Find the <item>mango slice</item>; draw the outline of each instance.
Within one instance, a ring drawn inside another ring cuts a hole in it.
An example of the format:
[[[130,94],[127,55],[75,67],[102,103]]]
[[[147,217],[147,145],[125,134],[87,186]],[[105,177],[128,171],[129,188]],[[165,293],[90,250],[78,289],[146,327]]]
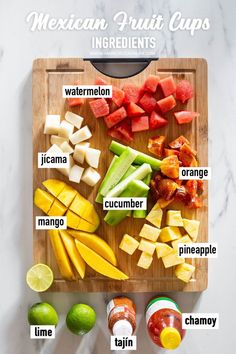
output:
[[[72,211],[78,215],[82,218],[86,220],[90,223],[95,225],[98,227],[100,222],[99,218],[92,204],[82,196],[79,194],[77,194],[71,204],[69,208]]]
[[[53,203],[54,199],[54,197],[45,191],[44,191],[39,188],[38,187],[35,191],[34,198],[34,204],[45,213],[47,214]]]
[[[56,179],[49,179],[42,182],[42,183],[47,190],[54,196],[57,197],[64,188],[67,185],[64,182]]]
[[[78,229],[79,227],[80,222],[81,218],[77,215],[69,210],[66,212],[67,222],[67,227],[75,229]]]
[[[118,280],[124,280],[128,279],[128,276],[115,267],[110,263],[91,249],[79,241],[75,239],[76,246],[80,254],[86,263],[92,268],[99,273],[110,278]]]
[[[73,188],[68,185],[65,185],[65,186],[62,191],[61,191],[57,197],[58,200],[67,207],[71,204],[77,193],[77,191]]]
[[[49,216],[63,216],[65,213],[67,209],[62,203],[57,200],[54,200],[53,204],[52,205],[47,214]]]

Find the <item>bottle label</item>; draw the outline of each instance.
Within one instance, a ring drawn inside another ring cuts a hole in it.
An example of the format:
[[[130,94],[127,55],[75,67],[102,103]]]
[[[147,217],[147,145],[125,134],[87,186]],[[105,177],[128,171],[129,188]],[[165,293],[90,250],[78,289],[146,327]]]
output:
[[[128,350],[132,351],[137,350],[137,343],[136,336],[111,336],[110,345],[110,350],[117,350],[115,351],[122,350],[120,351]]]
[[[162,309],[171,309],[181,313],[179,309],[177,304],[172,300],[168,298],[162,297],[155,299],[150,302],[147,307],[146,314],[146,323],[148,323],[153,314],[158,311]]]

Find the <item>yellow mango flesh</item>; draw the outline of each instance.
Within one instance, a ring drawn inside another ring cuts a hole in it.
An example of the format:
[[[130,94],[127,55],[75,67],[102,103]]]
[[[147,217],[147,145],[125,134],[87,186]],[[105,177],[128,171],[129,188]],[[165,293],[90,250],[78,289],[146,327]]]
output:
[[[35,191],[34,198],[34,204],[45,213],[47,214],[51,207],[53,203],[54,199],[54,197],[45,191],[44,191],[39,188],[38,187]]]
[[[69,235],[66,231],[62,230],[59,231],[59,232],[63,242],[71,261],[73,264],[75,268],[81,277],[83,279],[85,275],[85,271],[86,265],[83,259],[79,253],[77,248],[76,247],[75,243],[74,238]]]
[[[49,216],[63,216],[65,213],[67,209],[62,203],[57,200],[55,200],[52,205],[50,209],[47,214]]]
[[[47,190],[54,196],[57,197],[64,188],[67,185],[64,182],[56,179],[49,179],[42,182],[42,183]]]
[[[71,204],[69,208],[72,211],[78,215],[82,218],[86,220],[90,223],[95,225],[98,227],[100,220],[99,222],[99,218],[92,204],[87,200],[79,194],[77,194]]]
[[[99,273],[110,278],[118,280],[124,280],[128,279],[128,276],[115,267],[110,263],[91,249],[79,241],[75,239],[76,247],[77,247],[80,254],[86,263],[93,269]]]
[[[75,229],[78,229],[80,222],[81,218],[77,215],[69,210],[66,212],[67,222],[67,227]]]
[[[67,207],[71,204],[77,193],[77,191],[73,188],[68,185],[65,185],[65,186],[62,191],[61,191],[57,197],[58,200]]]

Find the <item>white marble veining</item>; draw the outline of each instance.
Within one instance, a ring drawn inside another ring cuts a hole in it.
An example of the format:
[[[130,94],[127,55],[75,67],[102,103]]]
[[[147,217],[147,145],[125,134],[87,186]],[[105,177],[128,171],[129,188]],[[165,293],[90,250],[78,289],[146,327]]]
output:
[[[0,74],[1,126],[0,133],[1,175],[0,194],[1,198],[0,225],[1,292],[0,311],[1,316],[0,329],[0,354],[109,354],[109,338],[106,321],[105,302],[112,294],[45,294],[40,297],[29,290],[25,284],[25,273],[32,263],[32,222],[31,217],[32,179],[31,161],[32,157],[31,134],[31,68],[33,59],[40,57],[86,57],[91,56],[90,43],[90,32],[30,32],[24,20],[30,11],[41,11],[56,16],[64,16],[74,13],[80,17],[89,17],[93,16],[109,18],[117,11],[124,10],[134,16],[148,16],[159,11],[166,17],[178,9],[187,17],[210,17],[211,29],[207,31],[198,31],[193,38],[186,32],[171,33],[166,30],[156,34],[159,44],[153,56],[204,57],[208,60],[209,76],[209,141],[210,161],[213,171],[213,177],[210,183],[209,214],[209,224],[210,240],[219,243],[219,259],[209,261],[209,289],[201,294],[172,294],[184,311],[213,312],[220,312],[220,329],[216,331],[189,331],[186,338],[176,353],[181,354],[220,353],[229,354],[234,353],[235,303],[234,299],[235,283],[236,247],[234,226],[236,197],[235,127],[236,105],[234,80],[236,65],[235,24],[236,6],[234,0],[204,1],[193,0],[189,1],[127,0],[75,0],[47,1],[25,0],[19,1],[10,0],[0,3]],[[27,310],[29,306],[40,299],[53,303],[61,316],[55,340],[42,341],[29,339],[29,328],[27,322]],[[74,302],[85,302],[94,306],[98,316],[98,323],[92,332],[81,339],[67,332],[64,323],[65,313]],[[160,353],[164,351],[154,347],[147,336],[143,314],[146,302],[153,294],[132,294],[138,309],[138,353]],[[110,26],[105,35],[117,35],[117,30]],[[139,55],[133,51],[130,55]]]

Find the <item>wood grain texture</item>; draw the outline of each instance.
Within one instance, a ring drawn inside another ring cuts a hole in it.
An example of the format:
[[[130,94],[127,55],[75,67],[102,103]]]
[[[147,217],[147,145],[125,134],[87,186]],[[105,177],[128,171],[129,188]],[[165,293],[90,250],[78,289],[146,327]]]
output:
[[[208,166],[208,152],[207,65],[206,61],[202,59],[161,59],[157,61],[152,61],[148,67],[141,73],[129,79],[118,79],[108,78],[100,73],[87,61],[80,59],[70,58],[66,59],[38,59],[34,61],[33,68],[33,189],[41,186],[42,181],[48,178],[57,178],[69,182],[66,178],[54,169],[37,169],[37,153],[46,151],[50,145],[49,136],[42,133],[46,114],[60,114],[63,120],[65,112],[69,109],[61,94],[61,88],[63,84],[74,84],[77,80],[82,84],[93,84],[97,76],[103,77],[110,83],[120,87],[126,82],[134,82],[141,85],[149,74],[158,73],[162,77],[172,74],[176,82],[185,78],[190,81],[195,89],[196,95],[187,105],[178,104],[176,110],[182,109],[195,110],[200,113],[200,117],[189,124],[178,126],[172,113],[168,114],[169,125],[155,132],[148,132],[136,134],[135,139],[131,146],[148,154],[147,145],[148,138],[154,135],[166,135],[169,142],[181,134],[187,137],[197,151],[201,166]],[[129,275],[130,279],[126,281],[116,281],[103,277],[87,267],[86,278],[75,282],[67,282],[61,278],[46,231],[33,230],[34,248],[34,262],[45,262],[52,268],[55,275],[55,280],[49,291],[110,292],[186,291],[203,291],[207,286],[208,262],[204,259],[191,261],[196,267],[196,271],[192,280],[186,285],[175,277],[172,269],[164,269],[162,262],[155,258],[149,270],[144,270],[136,266],[140,254],[138,250],[132,257],[119,250],[119,244],[124,233],[137,236],[144,222],[143,220],[131,219],[128,218],[116,227],[112,227],[102,222],[96,233],[107,241],[116,253],[120,269]],[[91,146],[102,150],[99,171],[103,177],[112,159],[112,154],[107,150],[112,138],[107,137],[106,128],[102,119],[95,119],[91,113],[88,103],[79,108],[73,107],[72,111],[79,114],[85,118],[84,124],[88,124],[92,132]],[[208,242],[208,198],[207,183],[204,181],[206,189],[204,193],[204,207],[196,211],[189,210],[181,206],[182,215],[187,218],[195,218],[201,221],[198,242]],[[98,186],[91,188],[83,183],[79,185],[71,183],[78,191],[92,202],[94,202]],[[101,206],[94,203],[102,221],[105,214]],[[43,214],[34,206],[33,217]]]

